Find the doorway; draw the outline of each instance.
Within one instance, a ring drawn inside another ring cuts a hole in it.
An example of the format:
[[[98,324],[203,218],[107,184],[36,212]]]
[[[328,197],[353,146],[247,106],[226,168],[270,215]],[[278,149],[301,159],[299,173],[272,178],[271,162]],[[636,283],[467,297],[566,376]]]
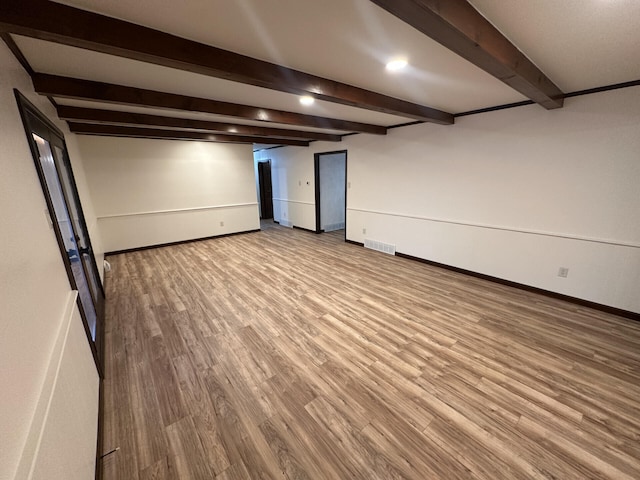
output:
[[[316,210],[316,233],[344,230],[346,240],[346,214],[347,180],[347,150],[330,152],[318,153],[314,155]]]
[[[68,276],[71,288],[78,291],[78,306],[98,371],[102,376],[102,341],[104,314],[104,293],[76,186],[63,134],[16,89],[15,94],[46,203],[51,227],[54,231]]]
[[[273,196],[272,191],[271,168],[271,164],[270,159],[266,161],[262,161],[258,163],[258,180],[259,184],[260,216],[261,219],[273,219]]]

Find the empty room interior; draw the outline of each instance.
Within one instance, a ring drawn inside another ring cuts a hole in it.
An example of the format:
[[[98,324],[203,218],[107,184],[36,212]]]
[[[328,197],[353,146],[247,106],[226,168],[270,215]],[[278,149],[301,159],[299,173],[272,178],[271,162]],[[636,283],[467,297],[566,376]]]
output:
[[[0,480],[347,479],[640,479],[640,2],[632,0],[322,0],[145,0],[3,0],[0,4],[0,360]]]

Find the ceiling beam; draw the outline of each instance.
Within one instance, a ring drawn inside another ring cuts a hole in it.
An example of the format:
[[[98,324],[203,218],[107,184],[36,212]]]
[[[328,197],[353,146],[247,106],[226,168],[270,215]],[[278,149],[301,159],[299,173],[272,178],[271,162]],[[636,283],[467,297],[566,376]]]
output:
[[[98,124],[85,124],[73,122],[68,122],[70,131],[77,134],[121,137],[163,139],[180,140],[192,140],[227,143],[256,143],[278,145],[305,146],[309,146],[309,142],[301,140],[270,138],[250,136],[243,136],[219,134],[179,130],[174,130],[132,127]]]
[[[465,0],[370,0],[375,4],[407,23],[416,29],[505,83],[535,102],[548,109],[563,107],[564,94],[552,81],[470,4]]]
[[[452,114],[360,88],[242,55],[121,20],[46,0],[3,0],[0,4],[0,30],[8,32],[173,68],[284,92],[303,95],[311,95],[318,99],[380,112],[441,124],[452,124],[454,120]]]
[[[175,129],[208,131],[232,135],[238,135],[259,136],[313,140],[320,140],[338,142],[343,138],[339,135],[316,132],[262,127],[250,125],[235,124],[192,119],[179,118],[110,110],[86,108],[63,105],[58,105],[57,109],[58,117],[63,120],[74,121],[80,123],[94,123],[129,126],[169,127]]]
[[[0,33],[0,38],[2,39],[18,61],[29,75],[33,75],[34,71],[24,55],[19,48],[9,33]]]
[[[45,74],[35,73],[32,78],[36,92],[49,96],[131,105],[208,113],[252,120],[326,129],[377,134],[382,135],[386,134],[386,127],[381,126],[308,115],[231,103],[137,88]]]

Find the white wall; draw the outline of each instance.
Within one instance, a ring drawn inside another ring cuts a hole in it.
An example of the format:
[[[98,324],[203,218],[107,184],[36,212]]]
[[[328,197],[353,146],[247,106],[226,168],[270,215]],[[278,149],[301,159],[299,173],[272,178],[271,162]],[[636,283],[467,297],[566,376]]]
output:
[[[346,162],[346,153],[338,153],[336,154],[329,154],[320,156],[319,161],[320,191],[320,205],[321,229],[325,231],[331,231],[345,228],[345,196],[346,174],[345,168]]]
[[[46,480],[50,479],[71,480],[85,480],[93,477],[95,472],[96,445],[99,385],[95,366],[79,312],[76,306],[77,292],[73,291],[68,296],[67,307],[58,331],[41,393],[35,412],[29,434],[17,470],[16,479]]]
[[[313,152],[317,151],[309,147],[288,147],[255,152],[256,161],[272,160],[271,166],[274,219],[283,225],[303,228],[315,231],[315,189]],[[335,150],[327,147],[326,151]]]
[[[634,312],[640,312],[640,143],[640,87],[634,87],[567,99],[563,109],[548,111],[535,105],[458,118],[454,126],[423,124],[390,130],[387,136],[361,135],[346,137],[342,143],[315,142],[311,148],[289,147],[268,152],[279,170],[280,198],[310,200],[309,211],[288,213],[294,225],[314,223],[313,197],[295,186],[298,178],[313,178],[313,153],[346,148],[348,153],[347,239],[363,242],[366,237],[395,245],[400,252]],[[559,267],[569,267],[568,278],[557,277]]]
[[[4,44],[0,43],[0,182],[0,217],[2,221],[0,232],[0,387],[0,479],[26,478],[33,463],[45,457],[55,459],[65,451],[70,442],[82,442],[93,448],[89,457],[80,451],[70,467],[75,468],[81,464],[93,468],[97,436],[98,376],[84,334],[69,336],[60,348],[56,348],[65,324],[82,329],[77,308],[71,300],[73,296],[53,230],[49,226],[45,213],[46,205],[12,89],[16,87],[50,119],[56,119],[55,111],[49,102],[35,94],[29,78]],[[91,222],[91,206],[83,183],[82,162],[71,149],[74,140],[61,122],[57,122],[69,143],[71,156],[87,221]],[[73,411],[48,410],[50,415],[43,415],[42,406],[57,404],[61,395],[66,395],[73,390],[69,410],[83,404],[89,412],[88,416],[76,416]],[[42,431],[55,432],[54,424],[67,424],[69,430],[63,433],[56,444],[42,444]],[[58,476],[52,473],[50,479],[79,478],[75,476]],[[51,369],[63,359],[61,369]],[[78,368],[87,368],[79,375]]]
[[[182,141],[114,138],[87,136],[77,138],[84,161],[87,179],[92,196],[105,252],[260,229],[251,145],[244,145]]]

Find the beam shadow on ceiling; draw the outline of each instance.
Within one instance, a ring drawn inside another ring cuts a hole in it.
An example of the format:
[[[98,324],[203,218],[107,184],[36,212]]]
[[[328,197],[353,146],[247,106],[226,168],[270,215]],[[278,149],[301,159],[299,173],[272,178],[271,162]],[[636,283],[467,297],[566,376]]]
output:
[[[106,83],[45,74],[35,73],[32,77],[34,87],[37,93],[49,96],[130,105],[209,113],[251,120],[336,130],[352,131],[382,135],[386,134],[386,127],[382,126],[276,110],[207,99]]]
[[[175,130],[192,130],[213,132],[231,135],[242,135],[313,140],[320,140],[336,142],[341,141],[341,135],[295,130],[262,127],[258,126],[227,123],[144,114],[110,110],[86,108],[62,105],[58,105],[57,109],[58,117],[63,120],[72,121],[79,123],[94,123],[127,126],[141,126],[171,128]]]
[[[95,124],[83,124],[72,122],[68,122],[69,128],[72,133],[88,135],[109,136],[137,138],[171,139],[174,140],[192,140],[216,142],[231,143],[255,143],[296,146],[309,146],[309,142],[301,140],[248,136],[217,134],[190,131],[144,128]]]

